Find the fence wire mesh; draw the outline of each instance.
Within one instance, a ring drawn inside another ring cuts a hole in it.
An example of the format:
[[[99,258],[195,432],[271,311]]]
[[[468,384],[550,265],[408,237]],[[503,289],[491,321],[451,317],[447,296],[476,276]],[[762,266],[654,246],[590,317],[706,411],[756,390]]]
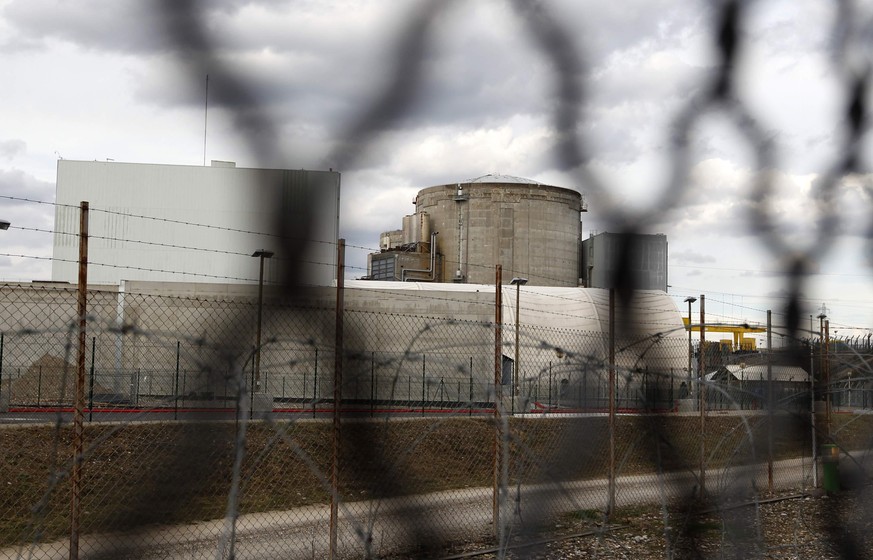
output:
[[[766,498],[836,484],[847,491],[832,497],[810,538],[828,543],[835,557],[855,558],[869,553],[865,522],[870,516],[868,453],[873,399],[870,338],[836,341],[800,326],[800,301],[811,257],[831,249],[838,223],[832,198],[842,178],[865,170],[862,149],[867,119],[869,59],[853,2],[842,1],[834,24],[834,62],[844,80],[844,140],[817,196],[818,234],[809,247],[798,247],[776,224],[772,140],[733,89],[747,1],[714,4],[713,44],[720,54],[719,64],[678,114],[671,139],[671,176],[654,206],[635,212],[612,201],[609,188],[584,169],[589,157],[578,134],[585,98],[584,63],[573,45],[571,22],[558,21],[544,3],[511,2],[544,59],[552,63],[557,159],[578,175],[618,232],[640,232],[654,214],[678,206],[689,188],[688,151],[700,120],[713,111],[724,114],[757,158],[759,173],[750,189],[749,220],[764,244],[785,267],[785,351],[727,358],[705,343],[694,348],[703,376],[692,376],[686,330],[643,337],[628,326],[647,317],[633,310],[632,236],[613,284],[623,316],[616,335],[523,325],[515,332],[486,308],[477,321],[432,316],[425,311],[387,314],[361,300],[337,307],[334,290],[300,294],[301,252],[311,223],[283,221],[277,234],[287,241],[286,281],[260,310],[254,293],[231,297],[181,297],[90,289],[87,316],[86,431],[83,454],[71,453],[78,322],[76,290],[57,286],[0,286],[0,406],[22,423],[3,427],[0,556],[17,558],[67,557],[72,518],[76,519],[82,558],[410,557],[447,555],[472,543],[491,543],[497,556],[550,554],[541,536],[557,524],[607,538],[620,511],[653,506],[664,557],[804,555],[808,541],[773,544],[762,511]],[[444,10],[461,9],[459,3],[424,2],[403,33],[384,92],[348,127],[344,142],[330,157],[340,169],[352,168],[368,141],[407,113],[420,85],[432,22]],[[159,1],[168,36],[197,77],[220,65],[195,1]],[[227,68],[228,86],[254,154],[275,162],[279,137],[244,81]],[[719,546],[709,549],[696,518],[714,517]],[[82,469],[80,514],[70,508],[71,480],[77,464]],[[263,310],[264,337],[255,344],[254,324]]]
[[[344,328],[376,335],[346,339],[342,352],[342,401],[334,402],[336,309],[328,304],[334,289],[320,289],[298,302],[267,301],[261,349],[239,341],[232,349],[220,343],[241,334],[221,331],[256,321],[256,298],[182,297],[107,290],[88,291],[87,394],[80,551],[83,557],[215,557],[277,557],[376,557],[443,554],[471,542],[535,543],[561,520],[607,529],[603,523],[623,509],[661,504],[667,544],[680,540],[690,515],[702,504],[756,503],[768,496],[812,490],[825,464],[813,465],[813,440],[834,442],[848,464],[844,485],[866,481],[864,461],[871,428],[865,405],[872,402],[869,373],[860,374],[869,360],[869,340],[830,341],[826,357],[822,343],[807,341],[806,362],[834,373],[830,385],[817,387],[818,426],[813,427],[809,377],[790,365],[796,353],[773,351],[719,360],[717,344],[705,348],[712,364],[701,416],[699,381],[685,369],[689,346],[684,334],[633,339],[627,334],[615,347],[614,415],[609,414],[609,339],[605,333],[527,326],[518,330],[519,380],[513,381],[512,344],[505,344],[499,372],[494,367],[495,323],[368,311],[366,299],[346,298]],[[76,290],[56,286],[8,285],[0,287],[4,310],[0,378],[3,411],[29,423],[4,426],[2,545],[6,557],[66,557],[69,528],[74,362]],[[760,520],[725,513],[720,520],[760,532]],[[330,422],[336,409],[342,412],[341,428]],[[830,394],[833,412],[823,409]],[[332,524],[331,499],[338,508]]]

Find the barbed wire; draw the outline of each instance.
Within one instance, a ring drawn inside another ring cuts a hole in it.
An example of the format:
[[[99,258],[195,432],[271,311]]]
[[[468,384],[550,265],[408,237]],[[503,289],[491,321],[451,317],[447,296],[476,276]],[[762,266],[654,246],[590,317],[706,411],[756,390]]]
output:
[[[246,230],[215,225],[154,216],[150,216],[90,206],[89,211],[135,218],[145,219],[195,227],[268,237],[285,239],[305,243],[313,243],[337,246],[338,242],[309,237],[303,238],[283,237],[278,234],[268,231],[262,231]],[[39,204],[69,208],[79,210],[81,206],[40,200],[30,199],[6,195],[0,195],[4,199],[29,202]],[[16,225],[16,229],[39,232],[78,236],[78,232],[70,232],[27,227]],[[347,243],[345,247],[373,252],[379,252],[380,248],[366,247]],[[122,238],[102,237],[90,235],[92,237],[110,240],[135,242]],[[143,241],[139,243],[149,243]]]

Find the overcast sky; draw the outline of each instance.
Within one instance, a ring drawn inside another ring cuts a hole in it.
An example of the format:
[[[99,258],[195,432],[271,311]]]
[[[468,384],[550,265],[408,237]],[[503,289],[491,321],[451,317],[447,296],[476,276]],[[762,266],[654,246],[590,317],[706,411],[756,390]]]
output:
[[[413,27],[426,2],[381,0],[204,1],[200,21],[215,49],[205,58],[194,37],[182,45],[173,39],[153,0],[0,0],[0,194],[53,202],[57,158],[198,165],[203,163],[205,71],[210,75],[206,159],[231,160],[243,167],[332,168],[342,171],[341,233],[351,245],[376,248],[380,231],[398,228],[418,189],[499,172],[581,191],[589,202],[582,235],[616,227],[606,220],[608,205],[644,213],[647,233],[668,234],[670,291],[682,311],[685,296],[706,294],[710,321],[762,321],[769,307],[778,325],[786,286],[780,272],[786,258],[765,248],[750,223],[756,151],[718,110],[706,113],[693,129],[685,196],[669,211],[645,211],[658,205],[671,168],[670,124],[711,78],[719,59],[713,44],[713,2],[685,0],[550,0],[540,4],[567,31],[585,98],[577,132],[588,153],[581,165],[570,167],[555,154],[556,65],[537,48],[533,31],[506,0],[449,1],[422,25]],[[800,250],[818,237],[817,187],[838,155],[845,130],[846,70],[870,64],[873,7],[863,3],[841,28],[833,1],[764,0],[749,4],[743,22],[736,94],[774,145],[777,197],[772,205],[780,233]],[[826,302],[834,330],[873,327],[870,262],[871,184],[869,157],[863,158],[862,173],[845,179],[838,187],[839,235],[830,251],[816,256],[807,288],[806,317]],[[53,206],[0,199],[0,216],[14,226],[1,234],[0,280],[49,279],[52,235],[19,228],[52,229]],[[388,103],[393,118],[357,137],[361,122],[387,91],[405,36],[427,36],[423,50],[406,71],[420,80]],[[350,250],[353,276],[365,275],[366,250]],[[340,141],[355,139],[351,159]],[[870,133],[866,134],[863,154],[871,154]],[[594,176],[605,198],[586,178]],[[844,38],[850,57],[840,57]],[[259,134],[267,122],[272,134]]]

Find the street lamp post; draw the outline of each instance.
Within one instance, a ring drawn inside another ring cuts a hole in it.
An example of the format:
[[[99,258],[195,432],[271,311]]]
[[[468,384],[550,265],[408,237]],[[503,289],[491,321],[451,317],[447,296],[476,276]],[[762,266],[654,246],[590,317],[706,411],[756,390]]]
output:
[[[692,379],[692,356],[693,352],[692,343],[692,316],[691,307],[692,303],[696,302],[697,298],[689,295],[684,301],[688,303],[688,365],[687,369],[688,371],[687,378],[688,385],[690,390]]]
[[[515,352],[514,371],[512,403],[512,411],[514,414],[515,402],[515,398],[518,394],[519,390],[519,360],[520,356],[519,347],[519,329],[520,325],[519,316],[520,304],[520,287],[528,282],[528,279],[520,277],[514,277],[509,284],[516,285],[516,302],[515,325]]]
[[[259,257],[259,279],[258,302],[258,312],[256,338],[254,376],[252,392],[259,388],[260,378],[260,365],[261,345],[262,323],[264,271],[264,260],[273,257],[274,252],[261,249],[254,252],[251,257]]]
[[[826,442],[830,442],[830,419],[831,405],[829,381],[829,370],[828,356],[829,344],[828,335],[829,323],[826,313],[827,309],[824,302],[821,307],[821,311],[817,317],[820,321],[820,366],[819,371],[820,381],[823,387],[824,392],[823,396],[824,400],[825,416],[824,437]]]
[[[4,334],[0,333],[0,409],[6,410],[3,408],[2,389],[2,362],[3,342],[2,344],[3,335]],[[0,230],[7,230],[11,225],[9,221],[5,220],[0,220]]]

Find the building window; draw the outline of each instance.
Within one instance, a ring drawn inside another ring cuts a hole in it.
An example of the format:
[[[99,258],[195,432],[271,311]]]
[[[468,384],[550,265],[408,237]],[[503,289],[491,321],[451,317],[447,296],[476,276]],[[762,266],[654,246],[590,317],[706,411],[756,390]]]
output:
[[[387,254],[385,255],[380,255],[379,258],[373,258],[372,263],[372,268],[370,278],[373,280],[380,280],[391,281],[395,280],[395,256],[392,254]]]

